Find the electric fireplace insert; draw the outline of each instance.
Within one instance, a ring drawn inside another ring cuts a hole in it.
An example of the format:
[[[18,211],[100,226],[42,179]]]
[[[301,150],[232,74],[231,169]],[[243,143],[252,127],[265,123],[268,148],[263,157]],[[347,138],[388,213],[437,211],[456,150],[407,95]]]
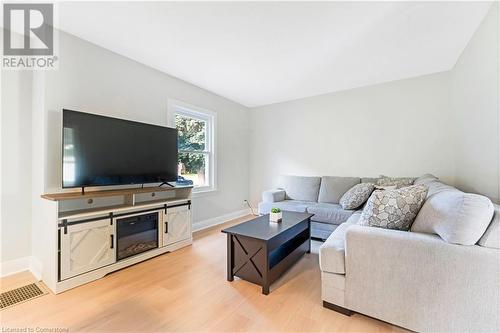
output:
[[[144,214],[131,216],[117,219],[116,221],[117,235],[117,260],[125,259],[129,257],[158,247],[158,232],[159,212],[153,212]]]

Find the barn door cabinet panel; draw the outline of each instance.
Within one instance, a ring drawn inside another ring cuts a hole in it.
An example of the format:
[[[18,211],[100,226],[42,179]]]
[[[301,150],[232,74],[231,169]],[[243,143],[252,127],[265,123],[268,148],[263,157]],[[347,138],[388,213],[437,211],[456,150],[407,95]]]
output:
[[[67,226],[67,231],[60,229],[61,237],[61,279],[63,280],[79,274],[85,273],[116,262],[115,226],[110,219],[104,219],[95,221],[72,225]]]
[[[191,211],[188,205],[185,205],[177,207],[167,208],[167,213],[163,217],[163,246],[166,246],[184,240],[191,238]]]

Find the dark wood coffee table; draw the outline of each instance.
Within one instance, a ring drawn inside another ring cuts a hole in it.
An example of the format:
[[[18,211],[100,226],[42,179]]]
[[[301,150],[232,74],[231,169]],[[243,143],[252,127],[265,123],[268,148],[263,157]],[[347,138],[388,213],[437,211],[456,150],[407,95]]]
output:
[[[227,280],[232,282],[235,276],[262,286],[262,294],[268,295],[270,284],[276,280],[304,254],[310,252],[310,219],[314,214],[283,211],[283,220],[279,223],[269,222],[269,215],[264,215],[221,231],[227,234]]]

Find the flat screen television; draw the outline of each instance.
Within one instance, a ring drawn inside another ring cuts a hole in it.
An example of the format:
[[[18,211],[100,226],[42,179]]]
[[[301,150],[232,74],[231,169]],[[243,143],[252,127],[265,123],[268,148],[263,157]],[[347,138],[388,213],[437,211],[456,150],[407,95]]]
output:
[[[63,109],[63,126],[62,157],[63,165],[62,188],[69,188],[79,187],[172,182],[177,180],[177,164],[178,158],[176,129],[120,119]]]

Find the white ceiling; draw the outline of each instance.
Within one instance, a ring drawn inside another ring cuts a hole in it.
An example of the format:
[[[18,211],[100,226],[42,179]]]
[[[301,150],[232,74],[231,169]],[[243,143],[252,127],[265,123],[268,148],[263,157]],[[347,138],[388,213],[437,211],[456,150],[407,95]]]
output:
[[[491,2],[98,2],[68,2],[59,4],[59,24],[61,29],[89,41],[249,107],[264,105],[341,90],[422,75],[451,69],[490,7]]]

